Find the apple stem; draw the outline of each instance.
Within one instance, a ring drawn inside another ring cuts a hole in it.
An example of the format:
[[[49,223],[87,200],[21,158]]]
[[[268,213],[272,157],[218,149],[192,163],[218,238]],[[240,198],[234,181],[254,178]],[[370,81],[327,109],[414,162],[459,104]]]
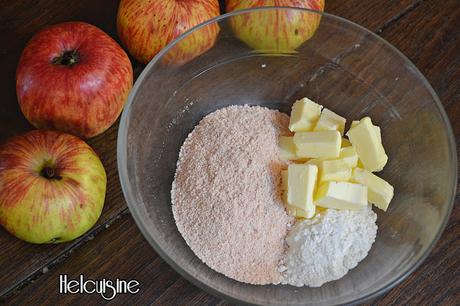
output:
[[[55,179],[60,180],[62,177],[56,174],[54,169],[50,167],[44,167],[41,172],[41,176],[42,176],[47,179]]]
[[[52,63],[56,65],[71,66],[79,62],[80,57],[79,53],[75,50],[70,50],[72,51],[66,51],[59,56],[55,57],[52,61]]]

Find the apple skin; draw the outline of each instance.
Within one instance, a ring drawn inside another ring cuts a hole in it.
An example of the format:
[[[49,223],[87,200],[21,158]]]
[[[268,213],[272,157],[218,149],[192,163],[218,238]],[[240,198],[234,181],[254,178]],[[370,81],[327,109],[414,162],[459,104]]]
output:
[[[263,52],[284,53],[292,52],[302,44],[313,36],[320,23],[321,16],[313,13],[279,10],[281,11],[262,11],[236,16],[230,19],[230,25],[236,37],[257,51]],[[259,7],[276,6],[283,6],[305,8],[320,11],[324,11],[325,0],[228,0],[226,3],[226,11],[231,12],[237,10]]]
[[[121,112],[133,83],[133,72],[129,58],[122,48],[110,37],[97,27],[81,22],[68,22],[51,26],[42,30],[31,39],[22,53],[16,72],[16,90],[20,107],[24,115],[35,127],[43,129],[55,129],[70,133],[85,138],[93,137],[105,131],[115,122]]]
[[[75,136],[56,131],[44,131],[34,130],[23,135],[10,138],[0,148],[0,224],[8,231],[16,237],[31,243],[58,243],[67,241],[77,238],[90,229],[97,221],[101,213],[104,203],[106,188],[106,173],[100,160],[94,151],[82,140]]]
[[[219,16],[220,12],[218,0],[120,0],[117,17],[117,31],[121,40],[132,56],[142,63],[147,63],[165,46],[180,35],[193,27],[214,17]],[[166,56],[164,62],[179,65],[183,64],[202,54],[214,46],[220,27],[216,24],[211,24],[199,30],[190,36],[183,43],[177,44]]]

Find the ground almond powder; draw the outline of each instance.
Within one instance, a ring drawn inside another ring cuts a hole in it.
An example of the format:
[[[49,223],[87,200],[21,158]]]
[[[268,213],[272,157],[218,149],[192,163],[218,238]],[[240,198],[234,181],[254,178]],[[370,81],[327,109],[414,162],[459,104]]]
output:
[[[282,201],[281,192],[280,171],[287,166],[280,158],[278,152],[278,136],[289,135],[288,126],[289,117],[277,111],[261,107],[237,106],[230,106],[214,112],[202,119],[185,141],[181,149],[171,193],[173,214],[178,228],[186,242],[197,256],[212,269],[238,281],[254,284],[280,283],[281,277],[278,266],[285,250],[285,239],[289,226],[294,220],[286,214]]]

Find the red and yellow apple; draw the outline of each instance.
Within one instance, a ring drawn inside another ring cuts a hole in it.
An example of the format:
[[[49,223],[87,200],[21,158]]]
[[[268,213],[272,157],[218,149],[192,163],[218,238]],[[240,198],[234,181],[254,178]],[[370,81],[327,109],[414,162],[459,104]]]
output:
[[[219,15],[220,11],[218,0],[121,0],[119,5],[117,19],[117,29],[119,37],[132,56],[142,63],[147,63],[165,46],[183,33],[195,26]],[[187,41],[176,45],[167,55],[166,62],[177,64],[185,63],[209,50],[214,45],[219,32],[218,24],[211,24],[199,30],[187,38]]]
[[[91,228],[99,218],[104,204],[106,185],[106,173],[100,160],[94,151],[83,141],[75,136],[56,131],[44,131],[34,130],[23,135],[10,138],[0,148],[0,224],[13,235],[19,238],[32,243],[56,243],[68,241],[77,238]]]
[[[262,10],[235,16],[230,18],[230,25],[236,37],[257,51],[272,53],[288,53],[293,51],[313,36],[319,26],[321,15],[316,13],[298,10],[287,10],[281,8],[277,10]],[[226,12],[232,12],[238,10],[258,7],[279,6],[283,6],[303,8],[320,11],[324,11],[325,0],[228,0],[226,3]]]
[[[55,129],[74,134],[84,138],[93,137],[105,131],[116,121],[125,103],[133,81],[133,74],[131,64],[127,55],[117,43],[99,28],[83,22],[68,22],[48,27],[36,34],[29,42],[21,55],[16,74],[16,85],[17,95],[20,107],[26,118],[37,128]]]

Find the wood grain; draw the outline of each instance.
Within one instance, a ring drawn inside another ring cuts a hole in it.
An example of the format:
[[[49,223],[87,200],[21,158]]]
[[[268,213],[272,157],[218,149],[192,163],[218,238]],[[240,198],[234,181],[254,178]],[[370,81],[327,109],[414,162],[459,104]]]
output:
[[[84,237],[68,244],[47,246],[37,246],[23,243],[0,229],[0,265],[2,269],[0,276],[0,295],[10,296],[6,302],[13,304],[54,304],[58,301],[65,303],[86,303],[105,302],[94,296],[57,295],[58,274],[65,273],[75,276],[79,274],[94,278],[136,278],[142,283],[142,294],[117,297],[116,304],[140,304],[151,302],[160,305],[174,304],[215,305],[225,303],[197,288],[182,278],[158,257],[141,235],[126,210],[126,206],[119,184],[116,163],[116,142],[117,124],[104,134],[89,141],[101,158],[109,176],[107,199],[103,214],[96,227]],[[459,0],[434,1],[420,0],[382,1],[332,0],[327,2],[326,11],[347,18],[376,32],[393,44],[412,60],[428,79],[440,97],[448,113],[456,138],[460,139],[460,5]],[[14,73],[20,53],[26,42],[39,29],[49,24],[72,20],[82,20],[95,24],[116,38],[115,21],[117,1],[71,1],[43,0],[37,1],[0,1],[0,90],[2,94],[2,110],[0,114],[0,141],[31,128],[22,115],[17,105],[14,86]],[[459,241],[460,197],[457,196],[455,207],[447,228],[433,252],[417,271],[411,275],[401,284],[373,302],[378,305],[395,304],[453,304],[460,300],[459,275]],[[143,66],[133,62],[138,74]]]
[[[387,1],[336,1],[326,1],[325,12],[333,14],[345,18],[365,27],[371,31],[379,33],[381,32],[390,25],[418,6],[423,1],[417,0]]]
[[[449,1],[425,1],[416,8],[383,32],[382,37],[389,41],[413,61],[435,89],[445,107],[457,140],[457,154],[459,154],[460,124],[460,3],[455,0]],[[457,194],[454,208],[447,227],[433,251],[424,263],[400,285],[379,298],[374,302],[380,305],[394,304],[433,305],[456,305],[460,299],[459,259],[460,255],[460,242],[458,238],[460,233],[460,195]]]
[[[135,225],[130,215],[125,214],[118,222],[95,239],[90,241],[80,248],[72,255],[72,259],[68,260],[58,267],[40,277],[37,281],[23,289],[21,293],[15,296],[7,302],[18,305],[49,304],[59,299],[62,304],[81,303],[92,303],[103,304],[108,303],[98,295],[64,295],[60,296],[56,289],[59,274],[67,274],[72,278],[76,278],[81,274],[88,278],[97,279],[105,278],[114,279],[121,276],[125,279],[137,279],[141,285],[141,293],[134,295],[121,295],[115,299],[117,304],[137,304],[143,301],[155,301],[158,305],[179,304],[184,305],[189,304],[193,301],[198,304],[217,304],[220,300],[209,295],[191,285],[182,278],[157,255],[143,237]],[[25,294],[25,292],[33,292],[33,294]]]
[[[116,39],[115,22],[116,11],[118,5],[117,1],[75,1],[71,3],[59,1],[35,1],[33,6],[30,1],[4,1],[0,5],[0,65],[2,69],[0,75],[0,90],[2,94],[2,111],[0,111],[0,142],[13,135],[19,134],[32,128],[22,116],[17,103],[15,89],[15,68],[22,50],[29,39],[40,29],[50,24],[73,20],[80,20],[95,24]],[[0,274],[0,296],[17,285],[36,271],[40,271],[45,266],[60,256],[62,256],[73,247],[83,242],[86,238],[85,236],[71,243],[55,245],[32,245],[16,239],[1,229],[0,234],[0,264],[3,273]],[[101,136],[92,139],[88,142],[100,156],[106,170],[108,179],[107,192],[107,198],[102,215],[96,226],[100,226],[115,217],[126,208],[119,182],[116,161],[116,151],[117,123]],[[141,66],[137,64],[135,68]]]
[[[460,36],[460,2],[455,0],[439,1],[432,0],[424,2],[381,34],[382,37],[390,42],[415,63],[419,70],[424,74],[435,89],[439,96],[444,106],[448,107],[460,101],[460,58],[459,54],[460,44],[459,40]]]

